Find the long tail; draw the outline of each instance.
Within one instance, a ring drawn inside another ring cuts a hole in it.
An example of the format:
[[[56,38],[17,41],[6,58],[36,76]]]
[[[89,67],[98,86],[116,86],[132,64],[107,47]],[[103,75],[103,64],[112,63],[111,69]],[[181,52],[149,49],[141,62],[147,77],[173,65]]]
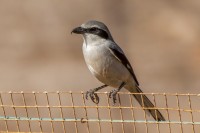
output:
[[[138,95],[133,95],[141,106],[143,107],[143,106],[147,108],[154,108],[155,107],[151,101],[146,97],[148,96],[142,95],[142,96],[137,94]],[[160,121],[165,121],[165,119],[161,113],[156,109],[148,109],[149,112],[155,120]],[[133,93],[143,93],[141,89],[137,86],[136,90],[137,91]],[[143,96],[143,100],[142,99]]]

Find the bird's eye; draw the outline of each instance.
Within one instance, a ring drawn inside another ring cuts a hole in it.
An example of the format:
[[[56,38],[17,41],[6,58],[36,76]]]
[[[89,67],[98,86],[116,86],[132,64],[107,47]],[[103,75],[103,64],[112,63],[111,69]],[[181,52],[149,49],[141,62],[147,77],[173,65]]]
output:
[[[93,27],[89,29],[91,30],[89,31],[97,31],[99,29],[95,27]]]

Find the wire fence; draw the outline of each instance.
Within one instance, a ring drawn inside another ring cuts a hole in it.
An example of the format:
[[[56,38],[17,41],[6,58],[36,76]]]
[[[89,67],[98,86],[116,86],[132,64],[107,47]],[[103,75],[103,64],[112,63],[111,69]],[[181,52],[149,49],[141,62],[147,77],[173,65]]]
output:
[[[109,99],[109,92],[98,92],[100,99],[100,103],[96,104],[89,100],[85,100],[85,92],[0,92],[0,131],[5,132],[43,132],[76,133],[131,133],[129,132],[138,133],[198,133],[200,130],[200,94],[182,94],[160,93],[138,93],[135,95],[146,95],[154,104],[157,109],[162,113],[166,120],[158,122],[153,119],[146,110],[155,109],[155,108],[149,108],[141,107],[136,101],[132,95],[132,93],[124,92],[119,92],[117,102],[114,106],[111,99]]]

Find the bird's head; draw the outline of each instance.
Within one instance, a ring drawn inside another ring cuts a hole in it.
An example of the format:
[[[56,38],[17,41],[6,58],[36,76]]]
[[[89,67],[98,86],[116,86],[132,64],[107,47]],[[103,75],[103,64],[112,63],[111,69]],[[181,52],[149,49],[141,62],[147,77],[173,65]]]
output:
[[[104,23],[98,21],[92,20],[90,21],[89,21],[85,23],[84,23],[79,27],[74,28],[71,33],[80,34],[82,34],[84,38],[84,39],[88,40],[87,39],[95,40],[100,39],[106,39],[113,40],[113,39],[107,27]]]

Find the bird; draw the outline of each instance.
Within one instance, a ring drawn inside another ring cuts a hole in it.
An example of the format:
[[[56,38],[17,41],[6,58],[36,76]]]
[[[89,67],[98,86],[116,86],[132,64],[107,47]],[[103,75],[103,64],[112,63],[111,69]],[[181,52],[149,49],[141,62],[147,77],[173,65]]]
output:
[[[103,85],[99,87],[90,90],[86,92],[86,100],[89,96],[93,102],[99,104],[99,98],[96,92],[108,86],[115,88],[116,89],[111,90],[109,94],[109,98],[112,98],[114,104],[116,103],[117,97],[117,93],[123,88],[127,89],[135,98],[141,106],[147,108],[148,111],[156,121],[165,121],[165,119],[158,109],[155,109],[154,104],[150,101],[146,95],[142,94],[143,92],[139,87],[139,83],[131,65],[124,53],[114,40],[107,26],[102,22],[94,20],[90,20],[86,22],[75,28],[71,31],[71,35],[73,33],[77,34],[81,34],[83,38],[83,42],[82,49],[85,61],[89,70],[99,81],[103,83]],[[140,95],[135,93],[142,93]]]

